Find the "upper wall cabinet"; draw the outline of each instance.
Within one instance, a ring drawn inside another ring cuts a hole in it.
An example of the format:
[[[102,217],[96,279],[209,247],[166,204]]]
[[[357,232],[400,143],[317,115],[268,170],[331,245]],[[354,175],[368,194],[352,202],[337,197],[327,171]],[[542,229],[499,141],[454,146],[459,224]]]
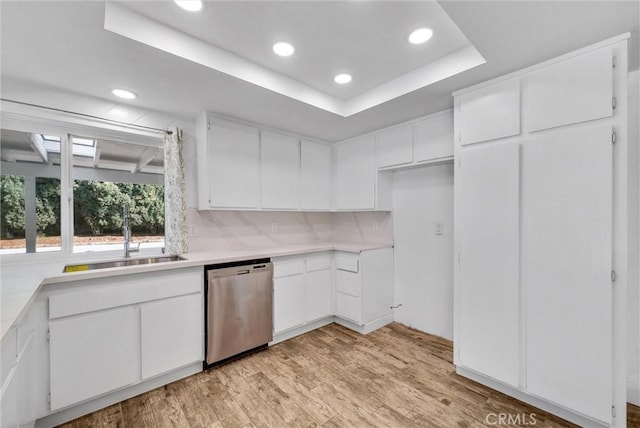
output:
[[[300,172],[300,144],[298,138],[266,131],[261,131],[261,207],[268,209],[298,209],[298,187]]]
[[[331,210],[332,149],[331,145],[302,140],[301,146],[300,193],[300,207],[304,210]]]
[[[331,210],[331,188],[333,169],[333,147],[328,144],[307,141],[301,142],[299,137],[268,131],[218,118],[204,111],[196,121],[197,149],[198,210],[218,209],[223,210]]]
[[[527,116],[528,130],[535,131],[612,116],[613,112],[613,75],[612,50],[605,49],[554,64],[535,72],[528,76],[526,87]]]
[[[520,134],[520,79],[511,79],[456,97],[455,105],[458,110],[458,117],[457,138],[462,145],[491,140]]]
[[[453,156],[454,151],[453,146],[453,134],[454,124],[452,111],[449,110],[443,113],[433,115],[426,119],[413,125],[413,159],[415,163],[419,163],[444,159]]]
[[[198,164],[199,209],[222,208],[257,209],[259,200],[258,187],[260,159],[260,144],[258,130],[254,128],[216,118],[210,118],[205,115],[199,119],[198,130],[198,143],[199,147]]]
[[[413,155],[412,151],[412,130],[410,126],[402,126],[383,131],[376,136],[377,141],[378,159],[378,167],[380,168],[411,163]]]
[[[335,188],[336,210],[391,210],[391,180],[390,173],[378,174],[376,166],[376,159],[375,140],[373,136],[368,136],[342,143],[336,146],[336,175]]]
[[[452,160],[453,156],[453,113],[450,109],[429,116],[419,121],[383,130],[376,135],[377,144],[378,170],[395,170],[414,167],[422,164],[435,163]]]

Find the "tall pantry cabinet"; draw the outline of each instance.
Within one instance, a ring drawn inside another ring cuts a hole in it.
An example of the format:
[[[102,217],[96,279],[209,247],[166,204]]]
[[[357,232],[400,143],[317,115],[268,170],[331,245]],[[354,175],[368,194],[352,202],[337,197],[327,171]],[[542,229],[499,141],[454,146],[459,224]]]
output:
[[[454,359],[459,373],[583,425],[626,426],[625,304],[628,239],[627,235],[628,169],[636,166],[628,162],[626,87],[628,35],[623,35],[486,83],[454,93],[455,135],[455,288]]]

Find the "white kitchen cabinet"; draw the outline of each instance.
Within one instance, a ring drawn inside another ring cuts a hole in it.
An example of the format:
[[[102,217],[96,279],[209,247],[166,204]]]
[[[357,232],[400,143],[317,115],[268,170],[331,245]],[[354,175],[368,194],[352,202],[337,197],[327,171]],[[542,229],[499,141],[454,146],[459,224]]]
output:
[[[200,315],[203,302],[201,294],[197,293],[152,302],[141,305],[140,310],[141,334],[141,362],[142,378],[146,379],[195,362],[202,361],[203,357],[203,328],[202,319]]]
[[[278,334],[320,319],[329,317],[333,315],[332,258],[331,253],[323,252],[304,255],[273,258],[274,270],[274,332]]]
[[[329,268],[310,272],[307,273],[307,312],[306,317],[307,321],[313,321],[317,319],[325,318],[333,314],[332,301],[333,301],[332,278],[332,273],[329,265]]]
[[[378,168],[401,165],[411,163],[413,158],[412,141],[412,126],[405,125],[385,130],[376,135],[377,145],[377,161]]]
[[[527,294],[526,299],[526,367],[527,387],[530,392],[603,421],[611,419],[612,373],[612,295],[611,274],[612,252],[613,149],[610,124],[575,130],[566,128],[532,140],[525,153],[525,204],[527,211],[524,230],[527,237],[525,249]]]
[[[331,187],[333,170],[332,167],[332,148],[330,145],[303,140],[302,139],[301,145],[300,188],[300,208],[304,210],[322,210],[329,211],[331,208]]]
[[[543,68],[532,73],[527,77],[526,90],[527,127],[531,131],[535,131],[592,120],[609,117],[613,114],[612,100],[613,96],[613,66],[612,62],[613,54],[612,50],[605,49],[559,62]]]
[[[139,380],[140,372],[139,347],[139,324],[136,310],[131,306],[50,321],[51,410],[57,410],[134,383]]]
[[[336,276],[335,293],[336,315],[361,326],[377,322],[386,317],[392,316],[393,294],[393,248],[383,248],[381,249],[367,250],[360,253],[353,253],[336,251],[335,256]]]
[[[463,145],[517,135],[520,134],[520,79],[509,79],[456,97],[455,104],[457,111],[457,140]]]
[[[301,273],[291,276],[279,278],[275,278],[274,283],[274,332],[277,334],[281,332],[304,324],[306,316],[306,280],[304,275]]]
[[[300,174],[300,143],[298,138],[263,130],[260,137],[261,151],[261,208],[268,209],[298,209],[298,189]]]
[[[373,136],[368,136],[338,144],[336,148],[336,171],[335,194],[337,210],[391,210],[391,173],[377,173],[376,161],[375,140]]]
[[[627,136],[627,38],[626,34],[513,74],[506,78],[455,93],[455,126],[461,137],[456,139],[455,205],[456,239],[454,358],[458,373],[548,410],[581,426],[625,426],[627,295],[629,269],[628,246],[638,244],[637,235],[629,233],[626,215],[630,203],[629,178],[637,166],[629,164],[629,143]],[[478,107],[471,116],[464,102],[497,95],[505,104],[501,111],[518,111],[513,107],[520,84],[524,94],[520,110],[523,128],[518,134],[512,119],[510,132],[465,134],[488,120]],[[622,66],[612,66],[614,56]],[[613,96],[619,101],[612,111]]]
[[[435,114],[413,125],[413,162],[416,163],[430,162],[453,157],[453,131],[454,127],[453,114],[450,109],[442,113]]]
[[[203,271],[201,267],[194,267],[69,282],[47,292],[50,341],[49,349],[51,410],[55,411],[141,382],[149,377],[169,373],[190,364],[202,361],[204,336],[202,331],[204,323],[202,303]]]
[[[199,209],[225,208],[248,209],[257,209],[259,205],[260,151],[259,131],[255,128],[216,118],[203,113],[198,119],[198,181]]]
[[[514,386],[518,386],[519,374],[519,161],[519,143],[493,143],[460,150],[460,163],[456,177],[459,205],[458,235],[460,243],[459,280],[459,314],[458,318],[459,338],[459,364]]]

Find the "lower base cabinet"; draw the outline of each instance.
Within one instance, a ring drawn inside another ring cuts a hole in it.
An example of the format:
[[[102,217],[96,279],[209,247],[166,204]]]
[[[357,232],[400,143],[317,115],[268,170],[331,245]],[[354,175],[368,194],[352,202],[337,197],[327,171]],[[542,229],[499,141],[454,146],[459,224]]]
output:
[[[381,249],[367,250],[360,253],[336,252],[335,258],[336,262],[336,315],[360,325],[368,324],[392,314],[393,296],[393,248],[382,248]]]
[[[152,273],[148,273],[73,282],[50,292],[49,300],[50,368],[50,410],[54,411],[68,407],[203,360],[203,269],[198,267]]]
[[[274,333],[277,334],[319,319],[328,317],[333,314],[332,301],[333,289],[332,285],[331,264],[331,253],[322,253],[313,255],[295,256],[274,258]]]
[[[361,326],[365,325],[392,315],[393,295],[393,248],[382,248],[357,252],[336,251],[324,253],[274,258],[274,333],[278,334],[334,315]]]

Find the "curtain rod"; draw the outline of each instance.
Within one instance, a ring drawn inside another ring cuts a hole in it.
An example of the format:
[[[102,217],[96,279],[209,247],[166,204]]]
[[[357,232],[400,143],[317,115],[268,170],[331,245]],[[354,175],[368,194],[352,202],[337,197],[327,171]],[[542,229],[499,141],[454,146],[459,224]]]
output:
[[[50,107],[29,103],[8,99],[4,98],[0,98],[0,101],[8,102],[21,105],[45,109],[58,112],[69,114],[86,118],[95,119],[119,125],[128,127],[154,131],[163,133],[168,131],[158,128],[140,125],[137,125],[96,116],[57,108]]]

